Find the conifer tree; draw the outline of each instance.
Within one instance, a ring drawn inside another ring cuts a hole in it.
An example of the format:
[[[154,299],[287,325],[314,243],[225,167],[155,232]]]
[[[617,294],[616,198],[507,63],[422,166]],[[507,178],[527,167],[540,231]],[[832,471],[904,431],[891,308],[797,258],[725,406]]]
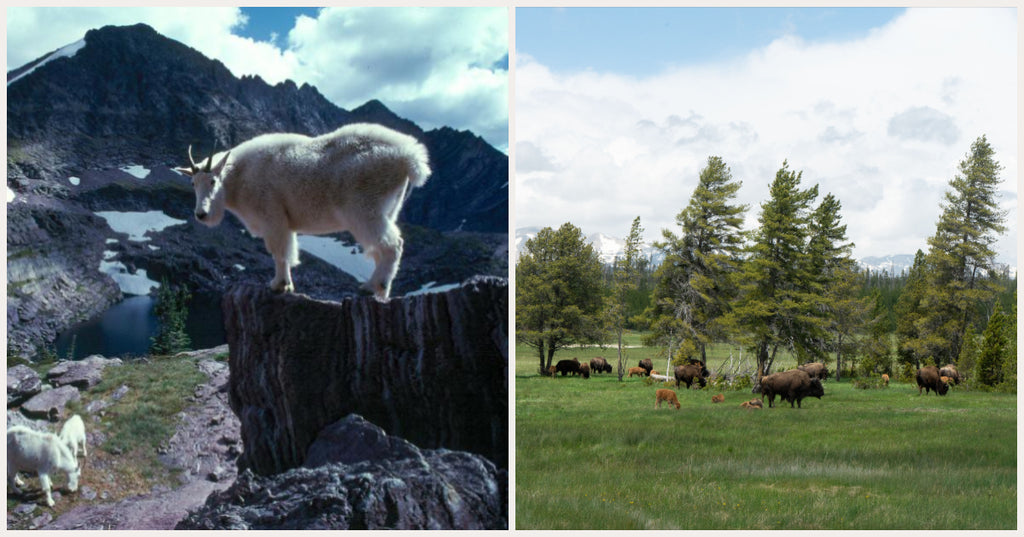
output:
[[[730,322],[743,331],[745,340],[754,350],[757,362],[757,382],[771,367],[779,346],[793,348],[799,355],[815,348],[807,338],[810,331],[807,326],[816,323],[817,296],[807,292],[807,282],[814,278],[808,269],[810,265],[805,258],[811,204],[818,194],[817,185],[805,190],[799,188],[802,174],[788,170],[788,163],[784,162],[770,187],[770,199],[762,204],[758,228],[753,235],[753,242],[747,250],[747,257],[738,275],[739,298],[730,315]]]
[[[999,174],[1001,167],[994,159],[994,151],[983,135],[973,143],[965,159],[959,164],[959,172],[949,183],[950,189],[945,194],[945,201],[935,234],[929,238],[928,270],[928,283],[922,300],[928,306],[922,309],[921,336],[934,354],[937,363],[949,363],[959,356],[967,326],[976,320],[977,304],[993,301],[997,291],[988,275],[993,271],[995,253],[992,248],[997,236],[1005,231],[1004,221],[1007,213],[999,208],[997,195],[1000,184]]]
[[[1009,344],[1007,337],[1008,332],[1007,325],[1008,318],[1002,311],[1001,305],[997,301],[995,310],[990,318],[983,334],[981,347],[976,368],[976,377],[979,383],[988,386],[995,386],[1003,382],[1004,363]]]
[[[731,276],[737,271],[744,237],[742,225],[747,206],[732,203],[742,183],[733,180],[729,169],[721,157],[711,156],[700,173],[699,181],[686,208],[676,216],[676,223],[682,229],[679,237],[669,230],[662,230],[664,241],[656,244],[666,255],[657,272],[651,315],[657,320],[653,324],[654,330],[669,342],[670,351],[683,345],[682,338],[691,340],[685,347],[699,352],[699,359],[706,364],[706,345],[723,335],[721,321],[736,293]]]
[[[581,230],[570,223],[565,223],[557,231],[547,227],[525,243],[524,250],[516,265],[516,340],[537,349],[541,374],[547,374],[556,351],[572,344],[598,339],[599,316],[603,305],[600,261],[592,246],[586,243]]]
[[[619,381],[623,379],[625,368],[622,339],[629,311],[629,300],[631,293],[638,288],[638,281],[643,269],[644,260],[640,254],[640,246],[643,230],[640,223],[640,218],[638,215],[632,223],[631,228],[624,247],[624,255],[620,258],[616,258],[613,273],[613,285],[606,309],[607,322],[616,336],[618,352],[618,365],[617,372]]]
[[[920,368],[924,358],[930,354],[926,342],[921,333],[921,326],[924,314],[922,302],[924,298],[927,284],[928,273],[927,258],[922,251],[918,250],[911,268],[908,274],[906,284],[895,306],[897,346],[900,362],[914,369]]]
[[[191,295],[185,286],[171,286],[166,279],[162,279],[154,306],[154,312],[159,324],[158,333],[151,338],[150,352],[155,355],[167,355],[191,349],[191,341],[185,329],[188,314],[187,305],[191,299]]]

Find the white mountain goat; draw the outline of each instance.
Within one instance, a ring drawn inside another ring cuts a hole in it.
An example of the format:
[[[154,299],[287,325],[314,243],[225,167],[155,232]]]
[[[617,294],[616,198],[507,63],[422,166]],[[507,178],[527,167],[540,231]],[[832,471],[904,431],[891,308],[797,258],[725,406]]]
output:
[[[20,471],[37,473],[48,507],[55,504],[51,494],[51,481],[49,476],[57,470],[66,472],[68,476],[68,489],[73,492],[77,490],[80,470],[77,460],[64,442],[54,434],[35,431],[24,426],[14,426],[7,430],[7,476],[9,489],[20,491],[19,487],[24,484],[16,474]]]
[[[79,444],[80,445],[84,456],[88,456],[87,450],[86,433],[84,423],[80,416],[76,414],[67,420],[60,430],[59,437],[68,447],[71,451],[73,455],[77,457]]]
[[[387,300],[402,255],[403,241],[396,220],[410,188],[422,186],[430,175],[427,149],[412,137],[375,124],[351,124],[317,137],[281,133],[261,135],[226,151],[210,156],[202,167],[196,164],[189,149],[190,167],[175,169],[191,177],[197,197],[195,215],[200,222],[212,227],[220,224],[226,208],[238,216],[253,236],[262,237],[275,262],[275,276],[270,285],[275,292],[293,292],[290,268],[298,264],[297,233],[320,234],[349,230],[375,263],[375,270],[363,287],[382,301]]]

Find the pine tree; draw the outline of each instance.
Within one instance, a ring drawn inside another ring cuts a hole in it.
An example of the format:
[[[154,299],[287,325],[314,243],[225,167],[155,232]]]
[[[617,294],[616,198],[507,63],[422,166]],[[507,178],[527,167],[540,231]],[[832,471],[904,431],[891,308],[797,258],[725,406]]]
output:
[[[158,334],[151,338],[150,353],[156,355],[167,355],[191,349],[191,341],[185,329],[188,314],[187,305],[191,299],[191,295],[185,286],[172,286],[163,278],[154,307],[154,312],[159,324]]]
[[[921,333],[921,326],[924,313],[923,301],[927,284],[928,271],[927,258],[922,251],[918,250],[908,275],[906,284],[894,308],[896,323],[897,346],[899,359],[904,364],[915,369],[920,368],[924,358],[930,354],[927,344]]]
[[[622,341],[623,335],[628,318],[630,295],[639,287],[639,279],[643,270],[644,261],[640,254],[640,246],[643,230],[640,224],[640,218],[638,215],[632,223],[630,231],[625,243],[624,254],[621,258],[616,258],[613,273],[613,288],[606,307],[606,319],[617,339],[618,357],[617,375],[620,381],[624,378],[625,366]]]
[[[958,369],[962,376],[969,378],[974,377],[977,364],[980,352],[980,342],[978,337],[975,332],[973,325],[969,325],[965,333],[964,340],[959,357],[956,362]]]
[[[1002,311],[1001,305],[997,303],[996,308],[987,325],[982,337],[982,343],[976,367],[976,377],[979,383],[988,386],[995,386],[1003,382],[1004,362],[1009,344],[1007,337],[1008,331],[1007,324],[1008,318]]]
[[[1017,382],[1017,316],[1016,291],[1013,295],[1014,299],[1011,306],[1004,325],[1005,329],[1004,339],[1006,340],[1006,349],[1004,353],[1003,379],[1003,383],[1009,391],[1016,392]]]
[[[686,208],[677,215],[676,222],[681,229],[679,237],[669,230],[662,231],[665,241],[656,244],[666,255],[658,270],[652,308],[648,314],[656,319],[652,327],[669,345],[671,359],[673,349],[684,346],[697,352],[701,361],[706,363],[706,345],[723,335],[721,321],[736,293],[730,276],[737,271],[744,235],[741,228],[747,206],[732,204],[742,183],[733,180],[729,169],[720,157],[711,156],[700,174],[698,183]],[[683,343],[682,338],[688,338],[688,344]]]
[[[865,356],[860,365],[862,372],[866,375],[893,374],[890,333],[888,326],[888,311],[885,305],[881,292],[876,288],[868,298],[872,306],[867,325],[866,338],[862,349]]]
[[[770,187],[770,199],[762,204],[759,225],[737,279],[740,296],[729,317],[730,322],[743,331],[745,340],[754,350],[757,362],[757,382],[770,369],[779,346],[786,346],[800,353],[814,348],[807,336],[810,331],[807,327],[816,323],[817,296],[807,292],[807,282],[814,280],[805,257],[810,207],[818,192],[817,185],[805,190],[799,188],[802,174],[788,170],[788,163],[784,162]]]
[[[600,313],[603,305],[600,261],[592,246],[586,243],[581,230],[570,223],[565,223],[556,231],[546,227],[525,243],[524,250],[516,265],[516,337],[518,341],[537,349],[541,374],[547,374],[556,351],[574,343],[597,340]]]
[[[987,276],[994,270],[994,252],[992,248],[998,234],[1005,232],[1004,222],[1007,212],[999,208],[997,196],[1000,185],[999,173],[1002,167],[994,160],[994,152],[983,135],[975,141],[965,159],[959,164],[959,173],[950,181],[935,235],[929,238],[928,281],[922,302],[925,306],[921,326],[921,336],[935,355],[937,363],[949,363],[959,356],[967,326],[976,320],[977,304],[991,302],[998,291]]]

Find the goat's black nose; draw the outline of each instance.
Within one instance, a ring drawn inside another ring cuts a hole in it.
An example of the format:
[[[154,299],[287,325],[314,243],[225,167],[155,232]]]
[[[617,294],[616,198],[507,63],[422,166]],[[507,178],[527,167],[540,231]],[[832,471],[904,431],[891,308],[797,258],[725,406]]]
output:
[[[195,210],[195,215],[198,220],[203,220],[207,215],[207,213],[203,211],[199,210],[197,210],[196,212]]]

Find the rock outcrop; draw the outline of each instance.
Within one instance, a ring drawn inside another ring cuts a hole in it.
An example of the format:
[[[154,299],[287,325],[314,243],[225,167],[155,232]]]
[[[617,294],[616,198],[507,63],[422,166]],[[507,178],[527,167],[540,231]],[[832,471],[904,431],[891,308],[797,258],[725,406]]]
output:
[[[99,383],[102,379],[102,373],[104,368],[110,365],[121,365],[122,361],[117,358],[108,359],[98,355],[92,355],[82,360],[72,361],[60,361],[47,372],[46,378],[54,387],[67,386],[73,386],[81,390],[85,390]]]
[[[22,364],[7,369],[7,404],[8,408],[19,405],[41,391],[42,387],[42,382],[38,374],[31,368]]]
[[[296,468],[273,476],[259,476],[246,469],[229,489],[211,495],[204,506],[191,512],[175,529],[485,529],[507,529],[507,472],[496,468],[493,463],[478,455],[444,450],[421,450],[404,440],[386,435],[382,430],[356,415],[351,415],[325,429],[313,448],[323,455],[315,467]],[[338,438],[347,439],[344,449],[336,450]]]
[[[423,447],[457,449],[484,455],[503,468],[507,468],[508,434],[508,282],[502,278],[478,277],[449,292],[413,296],[381,303],[371,298],[347,299],[339,303],[317,301],[301,295],[277,295],[262,286],[236,286],[226,293],[222,304],[230,353],[230,405],[241,421],[243,448],[238,466],[262,475],[276,474],[302,465],[311,444],[326,426],[354,412],[391,433]]]
[[[79,401],[81,397],[79,390],[72,386],[64,386],[43,391],[25,402],[21,407],[21,412],[31,419],[58,421],[64,418],[65,408],[71,402]]]

